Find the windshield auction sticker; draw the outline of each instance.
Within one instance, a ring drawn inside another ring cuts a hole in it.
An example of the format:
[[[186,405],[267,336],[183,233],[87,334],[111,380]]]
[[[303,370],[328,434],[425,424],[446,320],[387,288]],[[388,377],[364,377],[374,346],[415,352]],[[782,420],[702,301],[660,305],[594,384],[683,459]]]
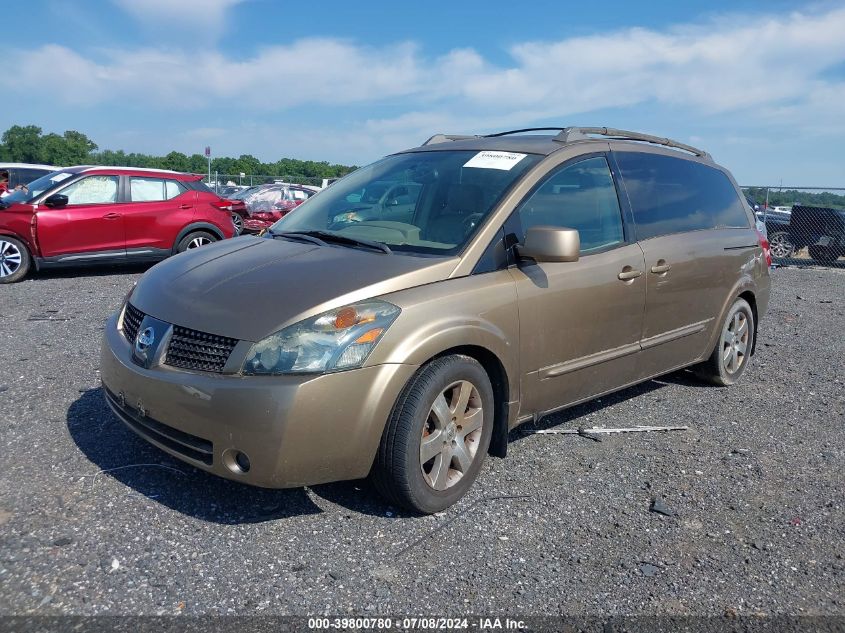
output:
[[[468,168],[479,168],[505,170],[509,170],[527,155],[526,154],[518,153],[495,151],[481,151],[470,159],[463,167]]]

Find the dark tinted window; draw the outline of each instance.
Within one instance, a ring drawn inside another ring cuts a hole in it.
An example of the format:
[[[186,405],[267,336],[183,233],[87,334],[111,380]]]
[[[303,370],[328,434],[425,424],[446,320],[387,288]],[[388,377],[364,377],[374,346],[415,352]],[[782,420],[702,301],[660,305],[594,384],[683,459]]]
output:
[[[25,185],[51,172],[50,170],[27,168],[19,169],[17,168],[10,170],[10,186],[14,187],[20,184]]]
[[[633,209],[638,239],[642,240],[668,234],[706,229],[749,226],[747,215],[738,194],[727,176],[719,170],[697,162],[662,155],[632,152],[615,153]]]
[[[595,157],[559,168],[544,180],[533,194],[521,204],[518,210],[523,232],[534,226],[551,226],[572,228],[579,230],[582,253],[600,249],[624,242],[621,213],[616,191],[608,164],[604,157]]]

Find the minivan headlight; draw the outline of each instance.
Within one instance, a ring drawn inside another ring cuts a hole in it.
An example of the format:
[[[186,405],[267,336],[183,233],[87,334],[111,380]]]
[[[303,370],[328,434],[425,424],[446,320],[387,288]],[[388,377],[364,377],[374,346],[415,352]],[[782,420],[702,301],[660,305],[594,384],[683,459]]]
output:
[[[357,368],[362,365],[375,345],[401,311],[397,306],[381,300],[369,300],[328,311],[287,327],[256,343],[251,349],[243,365],[243,373],[249,375],[272,375],[294,373],[322,373]]]

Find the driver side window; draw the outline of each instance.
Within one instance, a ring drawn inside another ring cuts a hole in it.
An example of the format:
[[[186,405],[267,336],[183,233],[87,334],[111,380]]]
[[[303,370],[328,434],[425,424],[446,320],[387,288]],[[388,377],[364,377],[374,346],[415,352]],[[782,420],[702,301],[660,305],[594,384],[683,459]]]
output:
[[[117,201],[118,181],[118,176],[107,176],[98,175],[86,177],[69,185],[63,189],[57,192],[68,197],[68,205],[99,204],[115,203]]]
[[[554,171],[543,181],[532,195],[521,204],[518,210],[523,232],[534,226],[550,226],[577,229],[580,235],[581,253],[586,254],[624,242],[621,210],[609,166],[605,158],[599,156],[564,166]]]

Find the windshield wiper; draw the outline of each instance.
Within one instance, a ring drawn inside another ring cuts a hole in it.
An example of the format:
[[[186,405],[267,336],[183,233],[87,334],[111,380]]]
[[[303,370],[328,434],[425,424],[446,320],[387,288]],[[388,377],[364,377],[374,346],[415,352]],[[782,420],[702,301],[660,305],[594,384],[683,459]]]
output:
[[[323,240],[315,236],[310,235],[306,232],[277,232],[270,231],[270,233],[274,238],[279,237],[291,239],[297,239],[321,246],[327,246],[328,244]]]
[[[392,254],[391,250],[386,244],[376,241],[336,234],[331,232],[318,230],[304,230],[302,231],[289,231],[277,233],[273,233],[274,236],[288,237],[305,239],[307,237],[320,242],[324,245],[328,242],[368,248],[380,251],[386,254]]]

